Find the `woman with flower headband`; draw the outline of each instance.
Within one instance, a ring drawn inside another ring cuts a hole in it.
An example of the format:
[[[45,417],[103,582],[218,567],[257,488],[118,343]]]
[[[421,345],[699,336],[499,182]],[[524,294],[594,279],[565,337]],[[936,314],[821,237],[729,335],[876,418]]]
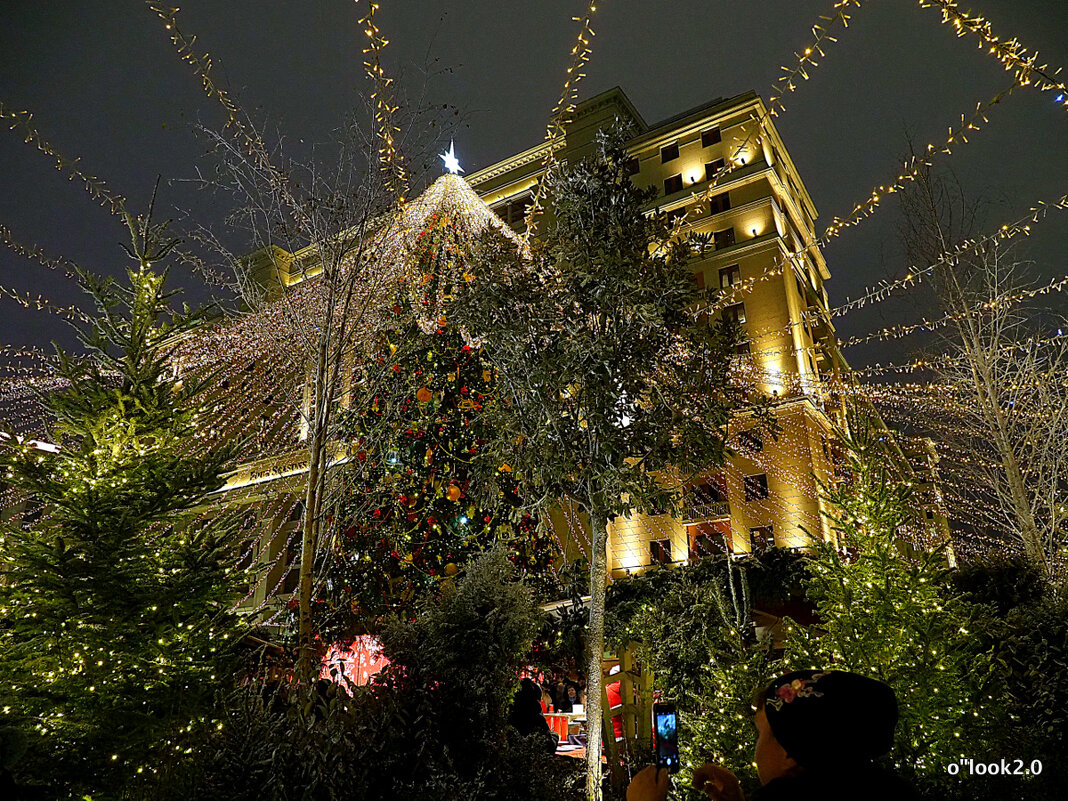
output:
[[[890,751],[899,712],[893,689],[881,682],[849,672],[805,670],[786,674],[773,682],[757,696],[755,721],[758,733],[754,759],[762,786],[750,796],[750,801],[841,801],[853,800],[880,801],[919,799],[917,792],[897,776],[874,765],[874,760]],[[708,762],[694,771],[694,787],[716,801],[746,801],[733,772]],[[669,787],[668,773],[651,766],[636,775],[628,788],[627,801],[664,801]]]

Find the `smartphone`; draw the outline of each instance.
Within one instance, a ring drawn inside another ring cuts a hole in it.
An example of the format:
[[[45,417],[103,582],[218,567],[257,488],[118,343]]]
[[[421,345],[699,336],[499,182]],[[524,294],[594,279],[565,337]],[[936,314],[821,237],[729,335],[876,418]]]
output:
[[[678,716],[674,703],[655,703],[653,709],[656,762],[657,768],[665,768],[671,773],[677,772],[680,767],[678,744]]]

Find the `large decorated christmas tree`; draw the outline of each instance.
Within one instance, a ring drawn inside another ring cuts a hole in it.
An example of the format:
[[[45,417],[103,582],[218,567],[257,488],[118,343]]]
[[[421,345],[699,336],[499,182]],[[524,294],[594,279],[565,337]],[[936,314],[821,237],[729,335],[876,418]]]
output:
[[[551,581],[555,539],[536,517],[521,510],[520,490],[507,464],[500,465],[493,487],[472,487],[471,460],[495,433],[488,429],[481,412],[495,401],[494,373],[479,347],[448,321],[448,304],[470,279],[465,258],[471,244],[468,194],[485,210],[484,206],[456,175],[441,178],[450,188],[424,216],[406,249],[408,281],[390,311],[393,319],[364,364],[356,369],[352,407],[344,412],[340,435],[349,453],[348,485],[335,518],[331,547],[324,550],[321,633],[331,642],[375,629],[386,614],[413,615],[418,601],[450,581],[470,558],[500,539],[508,543],[510,557],[523,573],[539,582]]]

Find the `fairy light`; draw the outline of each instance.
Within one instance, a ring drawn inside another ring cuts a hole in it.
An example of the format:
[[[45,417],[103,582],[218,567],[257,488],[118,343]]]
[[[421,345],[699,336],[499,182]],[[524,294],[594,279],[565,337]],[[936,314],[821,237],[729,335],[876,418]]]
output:
[[[274,307],[247,323],[212,335],[183,349],[181,356],[190,360],[187,369],[198,371],[222,366],[220,376],[235,381],[233,396],[241,401],[221,411],[213,425],[221,438],[242,437],[254,433],[254,452],[268,457],[285,453],[292,448],[295,414],[273,412],[266,430],[251,410],[259,406],[263,388],[291,382],[292,386],[282,392],[292,396],[301,379],[301,371],[281,351],[287,344],[285,336],[267,332],[272,325],[292,315]],[[1017,47],[1016,55],[1001,59],[1008,69],[1014,69],[1017,83],[994,99],[977,107],[976,114],[951,130],[944,148],[928,147],[928,153],[916,158],[890,187],[879,187],[845,219],[836,218],[823,239],[783,256],[762,275],[781,274],[786,264],[804,255],[807,250],[871,214],[884,196],[900,190],[912,170],[927,163],[931,152],[950,152],[945,148],[959,141],[966,141],[969,133],[978,129],[979,122],[987,122],[986,113],[1017,86],[1037,82],[1043,90],[1064,85],[1053,83],[1043,87],[1044,68],[1033,67],[1033,57]],[[395,134],[399,133],[392,118],[398,107],[392,105],[387,89],[392,84],[381,69],[380,50],[388,44],[374,25],[373,17],[378,4],[372,4],[370,13],[361,21],[369,41],[365,65],[372,80],[376,82],[376,123],[383,144],[380,153],[394,189],[403,197],[407,190],[407,176],[396,149]],[[236,129],[251,154],[267,152],[259,138],[249,133],[237,106],[210,78],[211,58],[192,54],[192,41],[178,32],[174,18],[178,11],[153,2],[148,5],[166,21],[173,45],[200,76],[206,92],[220,101],[231,117],[228,126]],[[589,58],[593,30],[589,22],[597,6],[592,2],[584,19],[574,18],[583,25],[572,53],[573,58],[561,97],[554,110],[546,135],[548,146],[545,167],[551,167],[570,114],[575,110],[576,86],[584,74],[581,70]],[[770,98],[766,116],[776,116],[785,109],[784,97],[797,89],[798,78],[807,79],[809,71],[818,65],[816,57],[824,58],[826,44],[838,41],[826,31],[837,22],[848,28],[848,7],[861,5],[859,0],[835,4],[835,16],[820,18],[829,25],[813,26],[814,45],[797,53],[797,64],[784,75]],[[1068,195],[1051,204],[1040,204],[1032,209],[1035,215],[1004,227],[982,243],[1027,232],[1029,224],[1037,223],[1049,208],[1063,208],[1068,201]],[[405,241],[415,228],[413,223],[401,221],[391,227],[380,248],[384,256],[401,256]],[[868,296],[833,310],[832,317],[885,297],[892,291],[889,284],[872,289]],[[799,514],[802,507],[791,500],[769,499],[777,514]],[[804,387],[795,374],[783,377],[783,396],[803,394]],[[440,305],[464,276],[457,276],[452,285],[446,283],[435,287],[435,305]],[[526,237],[530,236],[536,215],[541,211],[541,183],[527,221]],[[49,258],[35,249],[7,243],[14,250],[48,265]],[[94,198],[104,197],[96,188],[95,179],[73,171],[70,178],[83,180]],[[830,393],[863,395],[874,390],[849,389],[845,386],[832,387],[828,379],[825,388]],[[671,531],[671,522],[644,523],[654,535]],[[903,328],[891,328],[867,336],[893,338],[906,335]],[[901,286],[912,285],[934,266],[910,272]],[[800,487],[810,485],[800,470],[783,473],[787,480],[797,480]],[[470,214],[485,206],[474,202],[455,218],[463,225]],[[13,121],[20,114],[19,123],[29,125],[29,114],[7,112],[0,107],[0,114]],[[748,380],[766,380],[768,373],[751,366],[746,374]],[[786,435],[800,435],[805,429],[793,422],[783,423]],[[293,566],[291,562],[266,597],[276,594]],[[315,294],[308,285],[297,290],[314,308]],[[59,158],[39,136],[32,140],[43,153]],[[761,118],[752,128],[748,137],[766,135]],[[279,566],[294,535],[292,534],[271,565]],[[924,321],[908,330],[931,330],[939,321]],[[247,380],[246,365],[250,359],[256,362],[254,378]],[[58,160],[57,168],[68,171],[76,162]],[[435,322],[428,314],[420,322],[424,329]],[[957,4],[927,1],[920,5],[953,6]],[[720,176],[719,172],[710,183],[709,197]],[[762,467],[770,457],[760,456],[756,463]],[[837,344],[841,347],[859,343],[852,339]],[[955,257],[952,253],[938,263],[951,263]],[[62,267],[64,260],[50,260],[56,269]],[[4,228],[0,233],[7,240],[15,241]],[[725,174],[736,168],[732,162],[721,173]],[[756,350],[753,356],[766,355],[772,351]],[[252,499],[255,494],[249,491],[241,496]],[[752,279],[745,291],[751,290],[756,281]],[[290,499],[278,503],[293,506]],[[575,520],[574,532],[582,530]],[[444,194],[449,187],[442,186],[439,191]]]
[[[374,101],[374,116],[379,147],[380,168],[386,176],[386,188],[397,196],[398,202],[403,204],[409,189],[409,177],[397,145],[397,139],[401,132],[393,117],[399,109],[394,100],[391,87],[394,80],[386,74],[382,66],[382,52],[389,43],[375,23],[375,17],[380,4],[371,0],[366,14],[358,22],[367,39],[367,46],[363,49],[365,70],[374,87],[370,98]]]
[[[79,181],[92,198],[114,214],[120,216],[125,204],[125,198],[108,187],[104,181],[83,171],[79,166],[80,158],[71,159],[59,153],[53,145],[43,137],[33,123],[33,113],[23,110],[15,110],[0,102],[0,119],[8,121],[9,130],[18,130],[23,136],[26,143],[32,145],[39,151],[52,160],[54,167],[71,181]],[[5,227],[5,241],[8,232]]]
[[[590,0],[584,17],[573,17],[572,21],[582,23],[571,53],[571,61],[566,71],[566,75],[559,99],[550,114],[545,136],[547,147],[542,167],[542,175],[546,175],[556,162],[556,153],[566,135],[566,127],[577,104],[577,86],[585,75],[583,71],[592,53],[591,41],[595,34],[592,27],[592,18],[597,9],[597,0]],[[545,181],[538,181],[525,220],[524,244],[528,244],[534,232],[537,219],[543,211]]]
[[[859,225],[862,220],[872,215],[887,196],[904,190],[909,183],[914,183],[925,169],[934,166],[932,156],[937,153],[951,155],[955,143],[967,143],[969,134],[980,130],[981,125],[989,122],[988,113],[1020,86],[1020,82],[1014,82],[1010,87],[998,93],[989,101],[977,104],[975,112],[969,118],[962,114],[960,125],[948,129],[947,138],[940,145],[928,144],[922,154],[912,156],[904,165],[904,171],[898,175],[893,183],[875,187],[866,200],[857,204],[846,218],[834,217],[817,244],[825,245],[847,228]]]
[[[196,36],[188,37],[182,32],[177,19],[179,9],[154,0],[145,0],[145,5],[162,20],[171,42],[181,60],[190,66],[199,79],[206,95],[215,100],[222,106],[227,116],[226,128],[234,130],[248,155],[253,158],[258,167],[280,185],[285,183],[283,177],[272,164],[269,155],[269,149],[255,130],[248,122],[245,114],[229,92],[216,82],[213,75],[214,59],[206,52],[199,52],[194,48]]]
[[[1068,208],[1068,193],[1050,202],[1040,201],[1029,209],[1028,214],[1008,223],[1003,224],[998,230],[981,238],[965,240],[946,252],[935,262],[921,269],[913,268],[902,278],[887,282],[883,282],[866,291],[858,298],[847,302],[831,310],[831,318],[838,317],[850,311],[884,299],[897,290],[915,285],[941,265],[954,265],[965,254],[987,245],[1002,241],[1007,241],[1019,235],[1029,235],[1031,226],[1037,224],[1046,217],[1049,211]]]
[[[923,319],[920,323],[888,326],[868,334],[853,336],[838,342],[837,346],[842,349],[875,341],[884,341],[898,339],[920,331],[934,331],[945,327],[968,316],[968,314],[991,308],[989,303],[976,304],[971,312],[951,313],[934,320]],[[1000,305],[1009,306],[1047,294],[1063,291],[1068,285],[1068,275],[1053,280],[1043,286],[1010,294],[1000,299]]]
[[[41,295],[32,295],[28,293],[22,293],[8,287],[0,286],[0,295],[13,300],[24,308],[46,312],[57,315],[71,321],[87,321],[89,318],[87,314],[75,306],[57,306],[48,299]]]
[[[985,50],[1002,64],[1005,70],[1013,73],[1016,80],[1021,86],[1034,85],[1041,91],[1056,91],[1060,93],[1057,103],[1068,107],[1068,90],[1063,82],[1057,79],[1063,68],[1050,69],[1048,64],[1038,65],[1038,51],[1029,51],[1016,38],[1003,40],[994,34],[990,23],[983,16],[967,11],[961,11],[957,0],[919,0],[920,8],[938,8],[942,14],[942,23],[952,25],[958,37],[972,35],[979,39],[979,49]]]

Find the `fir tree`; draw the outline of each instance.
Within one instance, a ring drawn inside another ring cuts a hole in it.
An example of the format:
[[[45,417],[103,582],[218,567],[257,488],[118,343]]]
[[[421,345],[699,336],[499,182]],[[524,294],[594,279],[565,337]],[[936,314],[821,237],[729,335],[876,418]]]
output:
[[[896,474],[884,443],[863,424],[855,434],[839,434],[847,449],[844,471],[848,478],[837,486],[825,488],[828,513],[839,543],[819,542],[809,564],[808,596],[815,604],[819,623],[809,629],[788,625],[786,669],[821,668],[849,670],[887,682],[897,693],[900,713],[893,758],[905,771],[933,780],[945,775],[946,766],[968,752],[980,754],[978,733],[994,712],[975,700],[990,663],[968,646],[971,611],[947,586],[947,562],[942,548],[928,551],[908,546],[919,520],[909,480]]]
[[[324,587],[322,633],[330,640],[379,627],[385,615],[398,614],[409,619],[420,602],[458,572],[459,566],[500,539],[505,542],[510,557],[525,576],[548,581],[556,548],[550,534],[540,529],[537,516],[522,510],[516,482],[506,469],[493,479],[494,493],[474,493],[471,462],[494,434],[483,418],[484,408],[494,402],[494,375],[480,348],[467,344],[458,329],[442,315],[428,333],[420,329],[411,297],[405,293],[392,309],[392,325],[357,381],[358,386],[375,388],[361,407],[342,412],[340,436],[354,458],[350,484],[340,509]],[[442,275],[461,272],[463,256],[453,241],[450,212],[431,213],[418,237],[411,273],[421,276],[423,287],[414,304],[428,307]]]
[[[66,387],[40,399],[53,418],[49,444],[6,433],[0,443],[0,461],[7,483],[23,493],[28,508],[40,510],[40,518],[6,525],[0,537],[0,708],[31,737],[22,773],[31,780],[73,793],[119,788],[139,773],[148,777],[180,749],[182,740],[206,720],[213,694],[224,678],[226,656],[235,640],[235,620],[229,612],[233,555],[222,527],[183,518],[182,514],[222,484],[221,473],[233,455],[202,436],[204,381],[176,378],[167,357],[177,338],[197,323],[190,315],[171,313],[172,293],[164,289],[166,273],[153,268],[173,246],[162,227],[128,217],[136,266],[128,272],[129,287],[79,271],[79,281],[96,303],[96,313],[78,333],[88,355],[75,356],[58,349],[57,374]]]

